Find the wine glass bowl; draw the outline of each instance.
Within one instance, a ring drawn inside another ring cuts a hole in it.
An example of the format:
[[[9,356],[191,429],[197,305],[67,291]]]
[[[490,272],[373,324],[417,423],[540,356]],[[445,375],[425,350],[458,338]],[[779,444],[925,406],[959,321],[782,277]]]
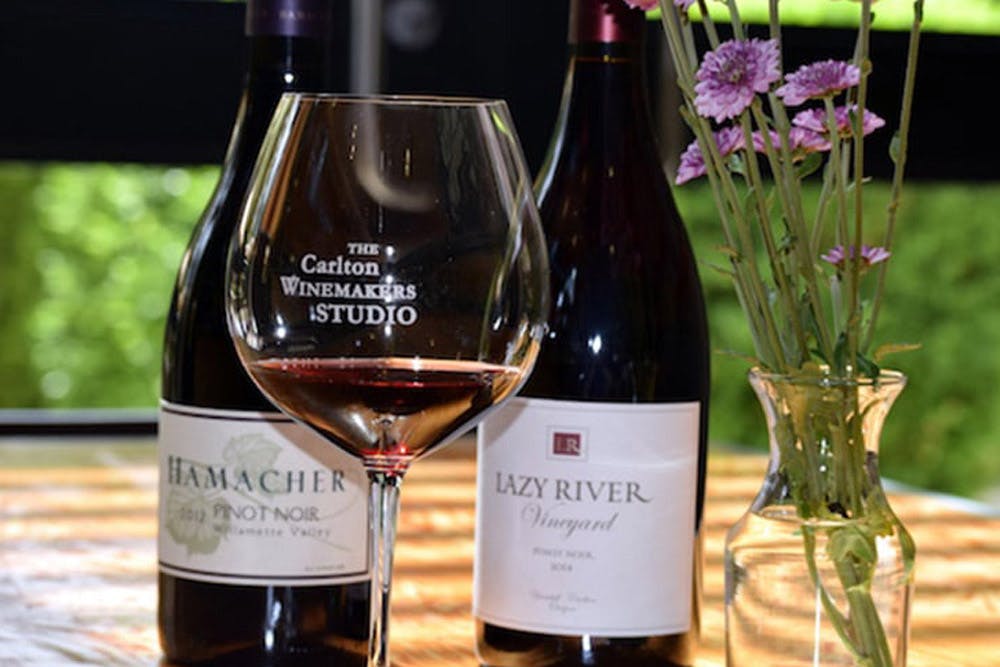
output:
[[[464,432],[522,385],[535,361],[544,327],[548,295],[546,250],[525,164],[505,102],[462,98],[352,97],[295,93],[282,97],[259,156],[229,260],[227,295],[228,323],[239,357],[256,384],[282,410],[321,433],[328,441],[361,459],[372,483],[373,589],[371,666],[388,664],[385,628],[398,484],[410,463]]]
[[[296,94],[281,100],[254,179],[230,264],[230,324],[240,356],[257,383],[282,408],[357,456],[416,456],[440,444],[519,386],[536,355],[544,309],[545,255],[526,171],[503,102],[428,98],[353,98]]]

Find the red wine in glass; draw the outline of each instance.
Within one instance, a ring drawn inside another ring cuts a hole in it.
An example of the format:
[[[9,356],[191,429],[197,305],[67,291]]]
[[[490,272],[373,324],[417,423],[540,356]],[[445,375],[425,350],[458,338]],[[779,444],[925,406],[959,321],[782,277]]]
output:
[[[524,376],[522,368],[474,361],[408,358],[268,358],[250,364],[250,373],[276,402],[286,407],[293,416],[317,428],[347,451],[363,459],[382,457],[416,458],[441,445],[446,435],[461,433],[464,427],[510,394]]]

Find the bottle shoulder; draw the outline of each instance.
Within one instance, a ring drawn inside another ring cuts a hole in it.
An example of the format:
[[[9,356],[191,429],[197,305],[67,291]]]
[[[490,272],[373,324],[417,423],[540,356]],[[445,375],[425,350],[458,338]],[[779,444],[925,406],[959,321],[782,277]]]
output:
[[[274,409],[253,383],[240,362],[228,332],[225,307],[226,264],[230,239],[235,228],[246,183],[240,172],[224,169],[219,184],[195,228],[178,272],[165,330],[162,376],[162,397],[168,401],[199,407],[269,411]]]
[[[219,182],[204,211],[194,228],[177,273],[169,317],[168,326],[175,324],[177,320],[191,319],[196,321],[195,327],[213,329],[224,323],[224,312],[221,305],[224,292],[225,266],[229,242],[235,227],[238,213],[233,175],[224,170]]]
[[[556,133],[547,163],[538,180],[539,209],[549,249],[551,304],[548,333],[533,374],[524,392],[528,396],[593,400],[680,400],[708,396],[708,337],[705,310],[696,260],[655,146],[642,129],[626,124],[622,118],[571,112]]]
[[[554,166],[539,190],[539,211],[549,246],[550,264],[556,282],[591,275],[604,290],[631,289],[636,281],[656,284],[656,292],[698,288],[699,281],[696,262],[683,220],[675,204],[665,175],[658,162],[640,164],[628,161],[617,162],[576,159],[573,155],[568,155]]]
[[[550,261],[551,304],[548,334],[526,393],[537,396],[627,400],[681,399],[707,395],[708,361],[708,338],[705,308],[695,260],[685,235],[669,229],[682,229],[677,221],[666,218],[669,207],[646,206],[623,218],[592,214],[597,205],[573,213],[571,205],[562,207],[562,214],[546,219]]]

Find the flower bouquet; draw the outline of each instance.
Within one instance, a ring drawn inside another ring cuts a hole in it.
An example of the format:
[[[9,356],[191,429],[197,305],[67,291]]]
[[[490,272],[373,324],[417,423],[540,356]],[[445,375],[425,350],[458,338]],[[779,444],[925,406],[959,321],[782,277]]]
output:
[[[915,0],[898,125],[889,151],[894,173],[880,239],[869,239],[863,217],[865,137],[888,123],[867,107],[873,0],[855,0],[859,14],[857,34],[842,57],[788,68],[783,51],[779,0],[769,0],[769,25],[752,27],[742,22],[738,0],[660,0],[661,18],[683,100],[681,114],[696,138],[681,156],[676,183],[706,177],[721,221],[723,270],[731,279],[753,337],[755,364],[750,376],[767,418],[772,458],[765,484],[747,513],[729,532],[726,550],[727,659],[729,665],[849,665],[883,667],[905,665],[914,544],[884,498],[877,466],[877,446],[882,422],[906,378],[878,367],[883,356],[908,346],[872,346],[891,257],[906,158],[923,0]],[[803,182],[818,180],[818,199],[805,206]],[[729,21],[717,24],[709,13],[709,5],[725,5]],[[650,0],[625,0],[647,10],[657,3]]]

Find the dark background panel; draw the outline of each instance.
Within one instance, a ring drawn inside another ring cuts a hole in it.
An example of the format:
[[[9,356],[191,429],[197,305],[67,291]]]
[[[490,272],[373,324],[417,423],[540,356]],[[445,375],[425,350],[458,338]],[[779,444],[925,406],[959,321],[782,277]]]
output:
[[[223,154],[239,93],[245,54],[242,34],[243,4],[190,0],[5,0],[0,17],[0,159],[118,161],[161,163],[217,163]],[[507,98],[531,167],[537,170],[546,148],[561,90],[565,52],[566,2],[549,0],[384,0],[383,91],[390,92],[448,93]],[[976,90],[993,79],[995,62],[1000,62],[1000,38],[924,34],[908,173],[912,178],[995,179],[992,156],[1000,143],[997,133],[983,132],[972,119],[961,120],[957,90]],[[895,127],[907,35],[903,33],[876,33],[872,44],[874,69],[869,105]],[[854,35],[849,31],[818,29],[785,29],[784,38],[789,69],[820,57],[845,57]],[[336,0],[335,62],[339,62],[335,90],[349,92],[350,1]],[[892,133],[885,130],[873,138],[868,149],[868,174],[885,178],[892,168],[885,156]],[[682,151],[686,135],[669,109],[657,113],[672,156]],[[661,33],[653,23],[649,47],[654,81],[664,60]]]
[[[562,90],[566,55],[565,41],[568,17],[568,2],[547,0],[507,0],[503,2],[447,0],[385,0],[384,91],[401,93],[428,93],[441,92],[504,98],[508,103],[529,164],[534,171],[540,166],[552,131]],[[440,18],[434,41],[424,44],[417,40],[407,40],[396,16],[405,13],[402,8],[421,6]]]
[[[155,2],[136,0],[75,1],[71,0],[6,0],[0,19],[0,67],[5,93],[0,109],[0,153],[4,158],[91,160],[96,161],[217,162],[227,138],[240,88],[243,63],[242,6],[199,2]]]

